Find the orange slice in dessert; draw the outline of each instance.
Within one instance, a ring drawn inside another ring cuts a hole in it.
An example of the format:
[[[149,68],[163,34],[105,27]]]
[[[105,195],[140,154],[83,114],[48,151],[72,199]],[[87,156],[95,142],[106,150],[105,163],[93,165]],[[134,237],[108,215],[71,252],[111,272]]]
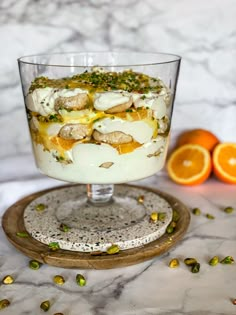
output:
[[[74,144],[77,140],[71,139],[66,139],[56,136],[52,138],[51,139],[51,143],[59,150],[70,150]]]
[[[216,146],[213,152],[213,169],[215,176],[221,180],[221,181],[232,184],[236,184],[236,143],[221,143]]]
[[[132,109],[128,109],[127,111],[119,113],[114,114],[114,116],[128,121],[136,121],[143,120],[147,118],[151,118],[152,116],[152,111],[153,110],[149,109],[141,108],[143,109],[138,109],[136,110]]]
[[[179,184],[186,185],[195,185],[203,183],[209,176],[211,172],[212,167],[211,158],[209,151],[203,147],[195,144],[191,145],[192,144],[186,144],[176,149],[170,156],[167,163],[167,170],[169,175],[172,180]]]
[[[141,146],[141,144],[135,141],[132,141],[134,142],[119,144],[112,144],[113,147],[117,150],[119,154],[123,154],[132,152],[133,151],[137,148]]]

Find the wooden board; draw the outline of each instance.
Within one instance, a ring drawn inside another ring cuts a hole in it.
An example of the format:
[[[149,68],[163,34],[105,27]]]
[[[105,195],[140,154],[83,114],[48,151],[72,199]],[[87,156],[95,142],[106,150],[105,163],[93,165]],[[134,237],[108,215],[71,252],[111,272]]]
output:
[[[33,200],[43,194],[63,187],[58,187],[38,192],[30,195],[20,200],[7,209],[2,218],[2,227],[8,239],[16,248],[27,256],[40,262],[54,266],[68,268],[95,269],[109,269],[127,266],[139,263],[151,259],[168,251],[180,241],[186,232],[190,221],[190,214],[188,209],[184,204],[174,197],[170,195],[160,191],[143,187],[140,188],[156,193],[168,201],[172,208],[178,211],[180,218],[173,234],[166,234],[157,240],[146,245],[139,247],[122,251],[114,255],[103,254],[98,256],[94,256],[88,253],[79,252],[64,250],[51,251],[48,246],[34,239],[30,236],[26,238],[22,238],[16,235],[17,232],[26,232],[23,217],[25,207]],[[127,185],[128,187],[132,185]]]

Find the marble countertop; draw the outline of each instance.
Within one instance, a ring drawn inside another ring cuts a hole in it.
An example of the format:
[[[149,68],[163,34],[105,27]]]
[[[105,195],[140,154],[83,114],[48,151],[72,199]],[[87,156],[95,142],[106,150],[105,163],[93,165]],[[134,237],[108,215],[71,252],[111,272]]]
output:
[[[199,315],[221,315],[236,314],[236,307],[231,300],[236,298],[236,264],[228,265],[219,264],[213,267],[208,264],[210,258],[217,255],[221,258],[230,255],[236,258],[236,210],[231,214],[227,214],[223,211],[224,207],[229,206],[236,208],[236,199],[235,186],[225,185],[212,178],[202,185],[190,188],[178,186],[173,183],[163,174],[135,183],[160,189],[178,198],[190,208],[199,207],[203,213],[209,213],[215,216],[214,220],[207,219],[204,215],[198,216],[191,215],[191,223],[183,239],[175,248],[164,254],[149,261],[128,267],[109,270],[91,270],[65,269],[44,265],[37,271],[28,268],[29,258],[16,250],[7,240],[1,227],[0,230],[0,279],[9,274],[15,278],[15,284],[0,286],[0,300],[6,298],[11,301],[11,305],[0,314],[11,315],[42,314],[39,306],[42,301],[49,299],[53,304],[47,314],[54,314],[61,311],[64,315],[109,315],[165,315],[169,314],[180,315],[184,314]],[[24,167],[12,159],[11,164],[16,166],[12,172],[7,161],[2,161],[0,189],[0,216],[12,204],[24,196],[36,191],[59,185],[61,183],[38,174],[34,167]],[[200,273],[192,274],[183,261],[187,257],[195,257],[201,265]],[[75,277],[77,273],[83,274],[87,280],[87,285],[83,287],[76,286]],[[62,287],[54,284],[52,278],[57,274],[63,275],[66,281]],[[168,263],[173,258],[179,258],[180,266],[174,269],[168,268]],[[33,164],[30,156],[22,157],[22,162],[25,161],[25,166]]]

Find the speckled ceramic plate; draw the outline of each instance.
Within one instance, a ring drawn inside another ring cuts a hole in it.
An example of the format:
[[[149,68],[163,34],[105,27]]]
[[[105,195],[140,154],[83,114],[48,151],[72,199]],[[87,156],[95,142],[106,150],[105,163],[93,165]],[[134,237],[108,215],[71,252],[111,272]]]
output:
[[[159,238],[164,234],[166,229],[172,218],[172,209],[170,205],[164,198],[153,192],[138,187],[117,185],[115,189],[115,193],[114,202],[106,206],[95,206],[87,203],[85,185],[71,186],[50,191],[33,200],[25,209],[24,214],[24,220],[25,228],[32,237],[45,244],[53,242],[57,242],[61,249],[84,252],[101,251],[105,251],[113,244],[117,244],[121,250],[131,249],[151,242]],[[160,212],[165,213],[165,218],[161,221],[159,220],[154,223],[149,219],[152,212]],[[35,210],[40,203],[46,206],[44,210],[39,211]],[[61,224],[70,228],[67,232],[63,232],[60,228]],[[143,202],[138,202],[139,196],[144,196]]]

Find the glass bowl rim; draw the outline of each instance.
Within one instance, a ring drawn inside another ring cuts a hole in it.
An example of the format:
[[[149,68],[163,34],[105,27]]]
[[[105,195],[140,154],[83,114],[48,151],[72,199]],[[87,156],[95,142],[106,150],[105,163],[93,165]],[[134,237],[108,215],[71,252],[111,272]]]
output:
[[[98,66],[103,68],[114,67],[114,68],[129,67],[153,66],[157,65],[174,63],[181,61],[181,56],[175,54],[162,52],[158,52],[126,51],[115,51],[109,50],[111,51],[80,51],[64,52],[46,53],[34,54],[22,56],[16,59],[20,65],[20,63],[37,66],[59,67],[63,67],[63,68],[67,67],[84,68],[92,68]],[[163,56],[168,56],[170,60],[158,62],[134,63],[121,64],[91,65],[76,65],[56,64],[44,63],[27,61],[28,58],[48,56],[65,55],[80,55],[98,54],[105,55],[103,54],[126,54],[128,55],[131,54],[142,55]]]

